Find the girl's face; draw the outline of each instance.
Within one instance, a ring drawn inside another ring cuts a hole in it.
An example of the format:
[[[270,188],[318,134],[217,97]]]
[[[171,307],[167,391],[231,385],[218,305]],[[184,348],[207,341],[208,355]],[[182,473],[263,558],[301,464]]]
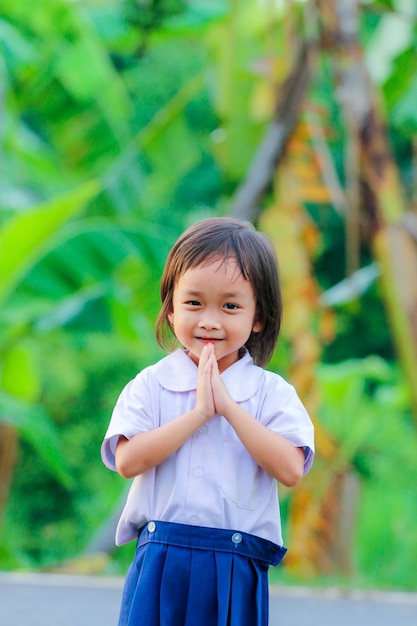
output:
[[[240,348],[244,345],[252,332],[262,331],[262,323],[255,319],[256,301],[251,283],[243,278],[236,260],[217,259],[211,262],[188,269],[179,279],[174,289],[172,309],[168,317],[178,341],[187,349],[192,360],[197,364],[204,344],[210,343],[214,345],[220,373],[237,361]]]

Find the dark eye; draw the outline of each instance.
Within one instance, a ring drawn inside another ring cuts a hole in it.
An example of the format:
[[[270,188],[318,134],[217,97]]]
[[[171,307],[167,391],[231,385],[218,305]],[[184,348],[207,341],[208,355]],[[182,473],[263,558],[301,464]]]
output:
[[[190,306],[200,306],[200,302],[195,300],[189,300],[191,301],[187,301],[186,304]]]
[[[238,305],[231,303],[226,303],[224,306],[225,309],[230,310],[235,310],[239,308]]]

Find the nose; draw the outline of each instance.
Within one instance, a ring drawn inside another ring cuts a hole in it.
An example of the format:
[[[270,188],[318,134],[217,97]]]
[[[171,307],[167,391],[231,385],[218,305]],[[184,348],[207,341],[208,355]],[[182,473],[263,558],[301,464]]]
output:
[[[198,324],[198,327],[207,330],[220,329],[221,325],[220,321],[218,317],[214,311],[205,310],[202,315]]]

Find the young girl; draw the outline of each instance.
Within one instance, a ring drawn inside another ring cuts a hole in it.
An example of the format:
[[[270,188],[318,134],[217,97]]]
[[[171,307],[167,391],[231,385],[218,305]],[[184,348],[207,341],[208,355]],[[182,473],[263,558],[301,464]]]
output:
[[[125,582],[119,626],[268,626],[268,567],[279,563],[287,550],[282,545],[277,482],[293,487],[310,468],[314,457],[313,426],[295,391],[281,376],[263,369],[273,353],[279,333],[282,307],[276,259],[271,243],[249,223],[228,218],[208,218],[190,227],[178,240],[169,254],[161,284],[162,307],[156,326],[157,341],[163,348],[171,344],[173,339],[183,346],[140,373],[125,387],[116,404],[102,447],[103,463],[127,478],[134,478],[116,533],[117,546],[137,538],[136,553]]]

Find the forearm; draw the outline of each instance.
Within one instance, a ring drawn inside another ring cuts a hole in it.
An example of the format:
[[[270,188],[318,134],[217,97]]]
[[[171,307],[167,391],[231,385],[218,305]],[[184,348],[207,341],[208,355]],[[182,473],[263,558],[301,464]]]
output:
[[[116,451],[116,469],[124,478],[131,478],[141,474],[151,468],[157,466],[179,449],[208,418],[195,409],[156,429],[138,434],[129,440],[124,437],[119,438]]]
[[[141,474],[151,468],[160,464],[180,448],[193,434],[201,426],[215,414],[215,410],[211,386],[211,375],[212,363],[209,357],[211,351],[204,349],[200,358],[197,384],[196,403],[194,409],[183,415],[153,430],[140,433],[128,441],[124,436],[119,439],[116,451],[116,467],[119,473],[127,479]]]
[[[288,440],[267,428],[255,419],[244,409],[233,401],[226,412],[225,418],[229,421],[239,438],[252,457],[265,471],[287,487],[292,487],[302,478],[304,467],[304,453],[302,449],[293,446]]]

